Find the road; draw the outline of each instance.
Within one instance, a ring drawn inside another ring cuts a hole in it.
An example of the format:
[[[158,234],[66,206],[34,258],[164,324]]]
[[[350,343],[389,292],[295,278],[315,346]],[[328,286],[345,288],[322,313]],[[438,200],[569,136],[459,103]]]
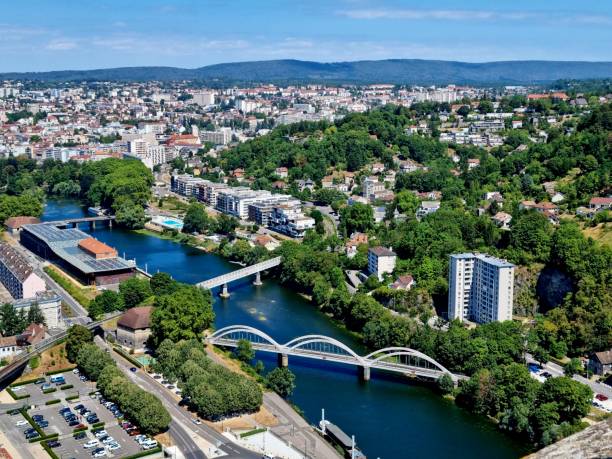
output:
[[[591,381],[582,376],[578,375],[575,375],[571,378],[588,386],[592,389],[595,394],[602,394],[608,397],[608,398],[612,398],[612,387],[605,384]],[[542,366],[547,371],[556,377],[564,376],[564,372],[562,367],[554,362],[549,362]],[[534,363],[538,364],[531,354],[526,354],[526,359],[527,363]]]
[[[225,437],[213,429],[204,424],[197,426],[193,423],[193,416],[184,409],[179,407],[175,398],[172,394],[147,374],[140,370],[134,373],[130,371],[131,364],[114,352],[110,351],[110,355],[116,362],[121,370],[135,383],[148,392],[157,396],[172,416],[172,421],[169,428],[169,432],[178,447],[187,459],[199,459],[207,457],[193,439],[198,435],[210,444],[219,445],[219,449],[225,453],[227,459],[260,459],[261,455],[250,451],[232,443]],[[111,349],[101,338],[96,337],[96,344],[106,349]]]

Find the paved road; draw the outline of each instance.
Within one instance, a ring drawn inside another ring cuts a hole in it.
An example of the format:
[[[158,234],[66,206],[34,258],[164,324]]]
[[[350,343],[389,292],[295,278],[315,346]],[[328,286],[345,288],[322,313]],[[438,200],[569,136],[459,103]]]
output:
[[[220,445],[219,449],[227,454],[226,458],[255,459],[260,459],[261,455],[252,452],[232,443],[225,437],[213,429],[203,424],[197,426],[192,422],[193,416],[185,410],[179,407],[173,395],[151,377],[142,371],[132,373],[129,369],[132,365],[114,352],[109,353],[127,376],[142,388],[156,395],[162,402],[172,417],[169,432],[179,448],[187,459],[198,459],[207,457],[194,440],[195,436],[200,436],[209,443],[216,445]],[[102,347],[109,348],[107,344],[103,342],[101,338],[96,337],[96,343]]]
[[[591,381],[579,375],[575,375],[571,378],[588,386],[592,389],[595,394],[602,394],[608,397],[608,398],[612,398],[612,387],[605,384]],[[564,374],[563,368],[559,365],[553,362],[549,362],[542,366],[547,371],[556,377],[565,375]],[[531,354],[526,354],[526,359],[528,363],[537,363]]]

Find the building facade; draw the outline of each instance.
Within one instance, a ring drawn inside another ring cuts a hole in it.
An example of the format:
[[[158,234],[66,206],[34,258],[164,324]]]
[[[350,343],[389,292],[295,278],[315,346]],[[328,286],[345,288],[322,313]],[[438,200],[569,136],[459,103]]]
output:
[[[512,320],[514,276],[514,265],[506,261],[484,254],[468,253],[450,255],[449,283],[448,319],[469,320],[481,324],[496,321]]]
[[[375,274],[380,281],[382,281],[384,274],[391,274],[395,268],[397,255],[391,250],[381,246],[370,248],[368,252],[368,271],[370,275]]]
[[[35,272],[28,262],[19,252],[9,245],[5,243],[0,243],[0,281],[8,291],[14,299],[32,298],[45,291],[46,287],[44,280]]]

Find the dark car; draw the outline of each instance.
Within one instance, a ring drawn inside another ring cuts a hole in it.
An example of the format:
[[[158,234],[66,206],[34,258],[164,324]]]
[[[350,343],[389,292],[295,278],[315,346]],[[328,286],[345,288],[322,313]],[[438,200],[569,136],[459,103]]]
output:
[[[75,434],[74,434],[73,438],[76,440],[81,440],[87,437],[87,436],[86,432],[79,432]]]
[[[35,432],[30,433],[25,435],[25,439],[29,440],[35,438],[39,436],[39,433],[35,431]]]
[[[31,416],[34,421],[44,420],[44,416],[42,415],[33,415]]]
[[[35,381],[35,385],[36,383],[37,385],[45,383],[45,378],[40,378]]]
[[[40,428],[45,428],[49,426],[49,422],[45,420],[41,421],[38,421],[37,424]]]
[[[75,420],[70,421],[68,424],[71,428],[72,427],[79,425],[79,421],[75,419]]]
[[[75,410],[79,410],[85,407],[84,406],[83,404],[79,404],[74,407]]]
[[[137,370],[137,368],[135,367],[131,367],[130,370],[132,372],[136,372]]]
[[[29,428],[25,430],[22,432],[26,435],[36,432],[37,432],[36,429],[32,428]]]
[[[56,448],[61,446],[61,443],[59,441],[55,440],[50,440],[52,441],[48,441],[47,444],[50,448]]]
[[[99,419],[98,417],[90,417],[92,418],[87,418],[87,422],[91,424],[95,424],[101,421]]]

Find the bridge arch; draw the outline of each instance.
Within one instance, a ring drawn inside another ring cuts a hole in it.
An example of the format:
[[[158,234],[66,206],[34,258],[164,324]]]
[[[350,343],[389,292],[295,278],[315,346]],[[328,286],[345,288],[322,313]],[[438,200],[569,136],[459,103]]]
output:
[[[410,356],[419,358],[430,363],[439,370],[452,376],[455,376],[441,364],[434,359],[419,351],[410,348],[402,347],[387,347],[371,353],[364,357],[368,364],[370,366],[375,363],[390,357],[401,356]]]
[[[357,360],[360,365],[365,365],[364,358],[360,356],[348,346],[341,342],[333,338],[323,335],[306,335],[304,336],[298,337],[284,344],[284,348],[296,350],[312,344],[318,344],[329,345],[333,347],[336,347],[342,350],[347,354]]]
[[[223,339],[226,337],[235,333],[241,333],[254,335],[262,339],[265,343],[273,346],[279,350],[282,350],[283,346],[277,342],[271,337],[267,334],[253,327],[240,325],[235,325],[222,328],[216,331],[208,337],[208,340],[214,343],[217,340]]]

